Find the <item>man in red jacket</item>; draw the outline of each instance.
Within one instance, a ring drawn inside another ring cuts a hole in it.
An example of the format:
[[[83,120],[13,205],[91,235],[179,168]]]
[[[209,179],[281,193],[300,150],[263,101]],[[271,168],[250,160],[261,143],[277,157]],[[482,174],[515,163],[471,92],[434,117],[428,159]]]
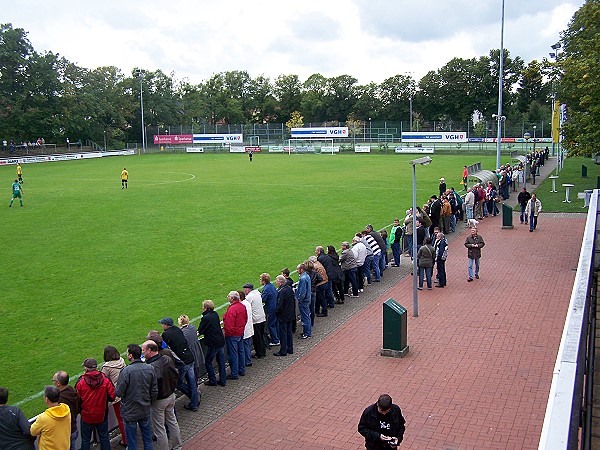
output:
[[[75,386],[80,400],[81,418],[81,450],[89,450],[92,433],[95,428],[97,430],[101,446],[101,450],[110,450],[110,442],[108,430],[108,402],[115,400],[115,390],[111,381],[101,372],[97,371],[97,361],[92,358],[86,358],[82,365],[85,369],[85,373],[80,378]]]
[[[223,324],[228,358],[230,366],[230,374],[226,379],[237,379],[241,376],[245,376],[245,354],[243,338],[245,328],[248,317],[246,307],[240,301],[239,293],[236,291],[230,291],[228,298],[230,305],[223,317]]]

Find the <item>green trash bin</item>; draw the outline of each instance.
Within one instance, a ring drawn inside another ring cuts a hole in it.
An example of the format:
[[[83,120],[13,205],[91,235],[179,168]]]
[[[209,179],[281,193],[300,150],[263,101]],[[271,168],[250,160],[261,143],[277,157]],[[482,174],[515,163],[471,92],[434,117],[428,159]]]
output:
[[[383,346],[381,349],[381,356],[400,357],[405,356],[408,352],[409,348],[407,344],[407,310],[391,298],[383,303]]]
[[[503,203],[502,208],[502,228],[505,229],[510,229],[514,228],[513,223],[513,208],[505,203]]]

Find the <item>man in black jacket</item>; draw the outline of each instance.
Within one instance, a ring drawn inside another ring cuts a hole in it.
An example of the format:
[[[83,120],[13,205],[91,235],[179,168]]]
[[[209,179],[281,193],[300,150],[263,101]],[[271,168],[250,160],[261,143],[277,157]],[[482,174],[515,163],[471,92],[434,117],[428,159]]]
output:
[[[216,357],[219,369],[219,380],[218,384],[221,386],[226,386],[226,371],[224,353],[223,348],[225,344],[225,340],[222,329],[220,325],[220,321],[218,313],[214,311],[214,303],[210,300],[205,300],[202,304],[203,311],[201,320],[198,329],[198,334],[204,337],[204,342],[208,348],[205,357],[205,365],[208,377],[208,381],[203,383],[208,386],[216,386],[217,384],[215,371],[213,365],[213,359]]]
[[[154,368],[157,379],[158,394],[156,400],[151,402],[151,416],[152,426],[156,440],[156,448],[161,449],[181,448],[182,443],[181,441],[180,430],[175,413],[175,387],[178,380],[178,373],[171,357],[159,354],[157,344],[151,340],[147,340],[142,345],[142,352],[144,355],[146,364],[150,364]],[[167,434],[167,426],[169,431],[169,436]],[[169,437],[171,440],[171,445],[169,445]]]
[[[285,356],[288,354],[293,354],[293,339],[292,324],[295,319],[295,301],[293,289],[287,284],[286,279],[283,275],[279,275],[275,278],[278,289],[276,311],[275,311],[279,326],[280,348],[279,352],[274,353],[274,356]]]
[[[163,332],[162,337],[164,341],[180,360],[177,364],[177,368],[179,373],[179,381],[177,387],[180,391],[190,399],[189,403],[184,405],[185,409],[195,412],[198,410],[199,398],[196,379],[194,369],[194,364],[195,360],[192,351],[188,347],[187,341],[181,329],[174,325],[173,318],[166,317],[158,321],[163,326]]]
[[[405,420],[399,407],[392,403],[391,397],[387,394],[381,395],[376,403],[366,408],[362,414],[358,427],[358,432],[365,437],[365,446],[367,450],[391,449],[396,448],[402,442],[405,429]]]

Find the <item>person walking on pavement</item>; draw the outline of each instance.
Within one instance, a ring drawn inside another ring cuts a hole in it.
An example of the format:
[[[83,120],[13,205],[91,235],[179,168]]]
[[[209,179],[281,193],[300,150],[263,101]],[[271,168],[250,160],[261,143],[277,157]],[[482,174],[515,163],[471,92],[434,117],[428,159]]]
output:
[[[479,275],[481,252],[481,248],[484,248],[485,243],[482,237],[478,235],[477,228],[473,227],[471,230],[471,234],[466,238],[464,246],[468,249],[468,277],[467,281],[472,282],[474,278],[479,279]],[[475,266],[475,270],[473,273],[473,266]]]
[[[528,203],[531,198],[531,194],[527,191],[525,187],[523,187],[517,198],[520,208],[520,223],[523,224],[523,223],[528,224],[528,215],[526,209]]]
[[[532,232],[536,229],[539,214],[542,210],[542,205],[540,201],[537,197],[535,193],[531,195],[531,199],[527,202],[526,209],[526,213],[529,218],[529,231]]]

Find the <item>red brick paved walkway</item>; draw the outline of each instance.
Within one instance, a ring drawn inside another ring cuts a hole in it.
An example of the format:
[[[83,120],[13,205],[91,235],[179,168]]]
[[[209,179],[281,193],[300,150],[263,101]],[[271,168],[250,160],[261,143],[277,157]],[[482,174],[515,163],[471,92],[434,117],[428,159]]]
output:
[[[501,217],[482,220],[479,229],[486,242],[482,258],[481,279],[467,284],[465,231],[451,243],[447,265],[448,288],[419,292],[419,318],[412,317],[412,279],[405,279],[343,326],[268,384],[189,441],[185,449],[271,449],[364,448],[364,441],[356,430],[361,411],[385,391],[400,405],[407,420],[405,439],[400,448],[421,449],[534,449],[538,444],[555,360],[578,259],[585,217],[542,215],[537,232],[529,233],[525,225],[515,224],[515,230],[500,230]],[[411,353],[405,358],[386,358],[379,356],[382,337],[382,303],[390,296],[408,309],[408,341]]]

